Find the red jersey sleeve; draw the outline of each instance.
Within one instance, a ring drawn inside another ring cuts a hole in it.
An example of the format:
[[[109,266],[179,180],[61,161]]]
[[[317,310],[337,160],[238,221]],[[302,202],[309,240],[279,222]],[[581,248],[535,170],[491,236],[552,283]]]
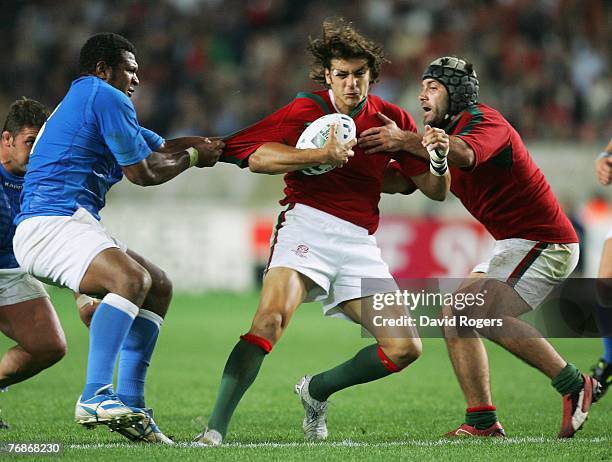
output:
[[[400,170],[407,178],[420,175],[429,170],[429,163],[425,160],[402,151],[394,154],[392,157],[397,163],[396,168]],[[385,115],[395,121],[399,128],[405,131],[417,132],[416,125],[411,115],[397,106],[387,103],[385,106]]]
[[[496,117],[496,114],[490,111],[484,111],[477,107],[465,113],[458,128],[459,131],[455,134],[469,145],[474,152],[475,156],[475,162],[470,170],[483,163],[500,152],[510,144],[511,131],[507,122],[500,117]]]
[[[248,165],[248,157],[262,145],[271,142],[286,143],[281,129],[284,120],[291,111],[293,102],[288,105],[250,126],[228,136],[224,138],[225,146],[224,150],[219,160],[223,162],[238,164],[242,169]]]
[[[324,114],[321,108],[310,99],[298,96],[291,103],[258,122],[238,132],[228,136],[224,140],[226,146],[219,161],[233,163],[243,168],[248,165],[248,157],[262,145],[266,143],[275,142],[291,146],[295,146],[301,134],[308,124]]]

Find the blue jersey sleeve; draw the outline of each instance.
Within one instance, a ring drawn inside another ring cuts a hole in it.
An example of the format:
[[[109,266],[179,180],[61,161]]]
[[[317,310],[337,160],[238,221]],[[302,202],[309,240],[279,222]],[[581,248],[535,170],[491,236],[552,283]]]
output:
[[[141,127],[141,133],[151,151],[155,151],[163,144],[164,140],[161,136],[154,132],[144,127]]]
[[[109,89],[99,92],[94,102],[93,109],[100,131],[101,135],[120,166],[128,166],[138,163],[148,156],[152,151],[144,137],[140,126],[137,120],[135,109],[127,96],[115,89]]]

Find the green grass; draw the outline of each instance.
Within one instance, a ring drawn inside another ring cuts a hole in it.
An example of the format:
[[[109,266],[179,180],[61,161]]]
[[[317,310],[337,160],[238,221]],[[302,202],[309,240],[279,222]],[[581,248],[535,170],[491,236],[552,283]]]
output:
[[[10,430],[0,432],[0,442],[38,441],[64,443],[64,460],[197,460],[201,459],[232,460],[264,459],[275,460],[394,460],[403,459],[426,460],[451,459],[455,460],[568,459],[610,460],[612,435],[611,414],[612,396],[608,396],[594,407],[585,428],[571,441],[558,441],[554,438],[560,421],[561,401],[545,377],[489,343],[493,391],[500,418],[510,437],[504,441],[480,440],[443,441],[438,436],[462,423],[464,403],[447,357],[443,340],[424,339],[424,356],[406,371],[378,382],[352,388],[333,396],[329,414],[330,439],[326,443],[304,444],[301,432],[302,407],[292,392],[293,384],[305,373],[315,373],[344,361],[372,340],[361,339],[359,328],[344,321],[323,318],[318,305],[305,305],[298,310],[285,336],[266,360],[259,376],[235,414],[226,446],[215,448],[193,448],[186,444],[204,425],[212,406],[226,357],[240,335],[247,330],[257,302],[257,294],[239,295],[215,294],[176,297],[163,329],[147,382],[147,403],[155,409],[157,421],[165,432],[184,444],[177,447],[134,446],[102,427],[92,431],[84,430],[72,422],[74,403],[83,385],[87,348],[87,331],[79,322],[74,302],[65,291],[55,291],[52,295],[68,337],[69,353],[59,364],[0,396],[2,415],[12,426]],[[600,341],[567,339],[554,341],[560,352],[585,370],[601,353]],[[12,344],[2,336],[0,350]]]

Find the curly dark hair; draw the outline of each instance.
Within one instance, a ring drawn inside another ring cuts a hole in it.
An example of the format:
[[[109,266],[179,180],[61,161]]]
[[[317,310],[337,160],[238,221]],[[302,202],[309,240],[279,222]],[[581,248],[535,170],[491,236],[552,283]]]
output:
[[[22,97],[11,104],[4,126],[3,131],[9,131],[13,137],[21,130],[26,127],[40,128],[44,124],[50,113],[47,107],[38,101]]]
[[[377,83],[380,73],[381,64],[389,61],[384,58],[382,47],[364,37],[355,30],[351,23],[347,23],[343,18],[333,18],[324,21],[322,27],[322,36],[314,39],[310,38],[307,48],[313,59],[309,76],[313,80],[325,87],[329,87],[325,79],[325,69],[330,69],[332,59],[366,59],[370,73],[370,83]]]
[[[118,34],[106,32],[97,34],[89,38],[80,51],[79,64],[79,70],[81,74],[93,74],[96,68],[96,64],[101,61],[105,62],[108,66],[113,67],[120,63],[123,59],[122,52],[125,51],[136,54],[136,48],[128,39]]]

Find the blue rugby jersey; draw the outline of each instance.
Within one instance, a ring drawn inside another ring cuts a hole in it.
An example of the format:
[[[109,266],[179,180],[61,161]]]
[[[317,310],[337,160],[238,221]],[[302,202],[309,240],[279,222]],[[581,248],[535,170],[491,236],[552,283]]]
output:
[[[20,201],[20,196],[24,181],[23,177],[13,175],[7,171],[0,165],[0,179],[1,183],[0,188],[0,269],[10,269],[19,267],[14,255],[12,242],[16,227],[12,221],[19,211]]]
[[[128,166],[140,162],[163,143],[163,138],[139,125],[134,107],[127,95],[95,76],[84,76],[73,81],[69,91],[42,128],[33,148],[24,182],[20,213],[15,219],[15,224],[34,216],[69,216],[82,206],[99,220],[99,211],[105,206],[105,197],[110,187],[122,179],[121,166]]]

